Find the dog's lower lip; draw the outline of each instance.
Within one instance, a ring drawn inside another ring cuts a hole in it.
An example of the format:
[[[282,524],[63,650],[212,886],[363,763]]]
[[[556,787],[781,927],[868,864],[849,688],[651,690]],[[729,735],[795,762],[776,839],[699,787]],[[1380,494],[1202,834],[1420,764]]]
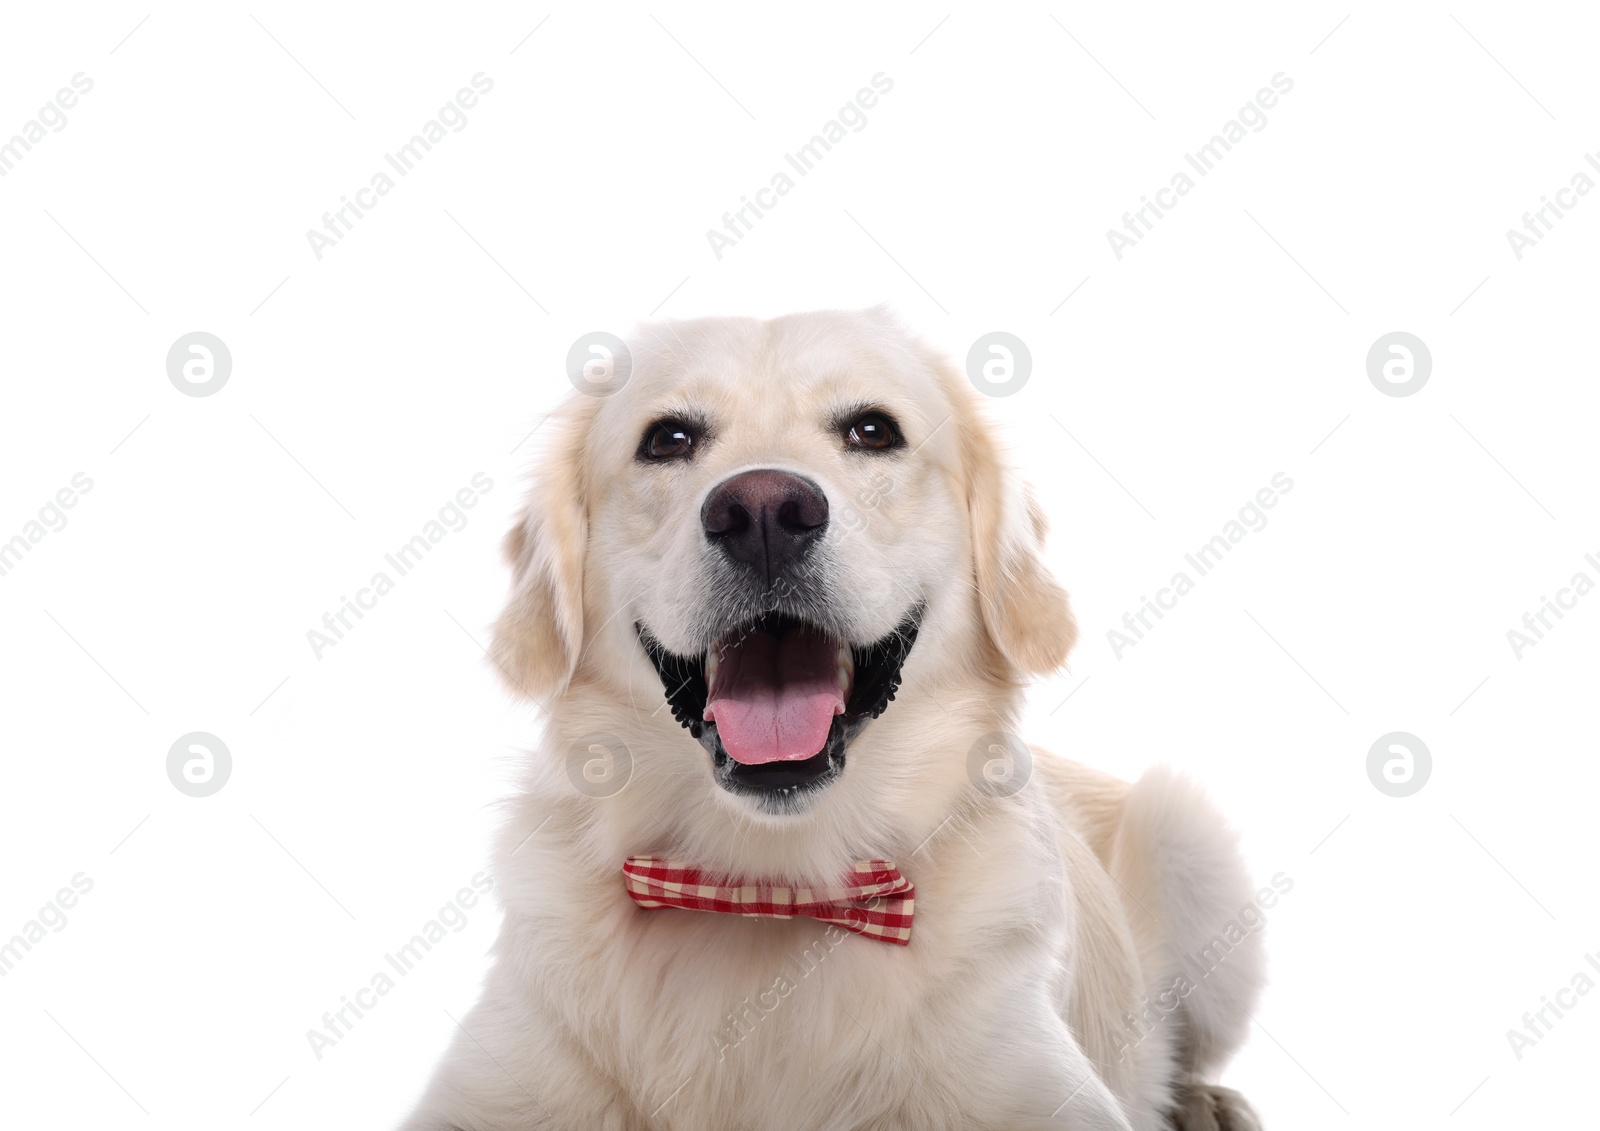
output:
[[[775,791],[788,790],[814,785],[833,768],[826,748],[808,759],[783,762],[748,765],[729,760],[723,772],[727,779],[749,790]]]

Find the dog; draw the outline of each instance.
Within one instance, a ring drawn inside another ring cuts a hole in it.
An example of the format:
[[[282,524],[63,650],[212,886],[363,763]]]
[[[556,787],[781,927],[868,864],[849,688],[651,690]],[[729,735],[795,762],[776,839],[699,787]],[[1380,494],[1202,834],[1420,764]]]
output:
[[[504,543],[515,580],[490,650],[510,690],[543,705],[545,732],[497,845],[495,872],[505,916],[487,983],[406,1127],[407,1131],[815,1129],[1014,1129],[1256,1131],[1256,1115],[1215,1077],[1243,1040],[1264,974],[1259,934],[1222,928],[1256,897],[1228,825],[1188,780],[1158,767],[1132,785],[1026,745],[1011,735],[1026,680],[1061,668],[1077,635],[1067,594],[1042,561],[1045,516],[1006,465],[974,389],[948,360],[876,310],[666,322],[635,331],[606,385],[579,390],[554,413],[525,510]]]

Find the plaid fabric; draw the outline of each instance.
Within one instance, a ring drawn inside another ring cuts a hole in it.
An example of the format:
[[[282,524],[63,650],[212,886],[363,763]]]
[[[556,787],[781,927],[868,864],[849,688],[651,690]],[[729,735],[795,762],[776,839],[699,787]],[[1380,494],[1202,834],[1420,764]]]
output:
[[[892,862],[881,860],[862,861],[836,886],[800,887],[755,880],[708,876],[692,866],[663,857],[633,856],[624,861],[623,870],[626,891],[642,909],[676,908],[780,919],[802,916],[837,925],[871,938],[900,945],[908,945],[913,920],[914,888]]]

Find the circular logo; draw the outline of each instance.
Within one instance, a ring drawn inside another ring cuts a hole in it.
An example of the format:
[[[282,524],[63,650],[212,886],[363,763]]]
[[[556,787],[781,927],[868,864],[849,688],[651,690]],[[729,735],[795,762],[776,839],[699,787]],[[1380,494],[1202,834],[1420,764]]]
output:
[[[868,524],[867,516],[851,503],[845,502],[838,510],[835,517],[824,530],[825,539],[831,528],[837,527],[836,533],[838,537],[865,529]]]
[[[1033,757],[1029,748],[1016,736],[1000,732],[991,732],[980,737],[970,749],[967,761],[968,776],[974,786],[984,793],[997,797],[1011,796],[1023,788],[1031,777]]]
[[[607,733],[595,733],[580,738],[570,747],[566,761],[567,777],[578,792],[589,797],[604,798],[614,796],[624,788],[631,776],[632,766],[631,754],[628,748],[619,738]]]
[[[1392,797],[1407,797],[1421,790],[1431,775],[1432,761],[1430,752],[1422,740],[1411,734],[1397,731],[1383,735],[1374,742],[1367,757],[1367,773],[1373,785],[1381,792]]]
[[[618,392],[631,377],[631,354],[625,342],[615,335],[602,331],[594,331],[579,337],[570,348],[566,360],[568,377],[573,386],[586,395],[605,397]]]
[[[172,744],[166,760],[167,774],[173,785],[181,792],[192,797],[207,797],[221,790],[231,775],[232,760],[229,750],[222,740],[211,734],[197,731],[183,735]]]
[[[1375,341],[1369,350],[1366,363],[1369,379],[1380,392],[1393,397],[1409,396],[1419,391],[1428,382],[1432,367],[1431,354],[1426,344],[1414,334],[1396,331],[1382,336]]]
[[[193,397],[204,397],[218,392],[227,382],[231,373],[231,354],[225,343],[215,335],[205,332],[192,332],[177,339],[169,349],[166,361],[168,375],[171,382],[180,392]]]
[[[1031,354],[1025,343],[1016,335],[1002,331],[994,331],[978,338],[971,347],[967,356],[967,371],[972,384],[981,392],[994,397],[1010,396],[1020,390],[1027,382],[1031,373]]]

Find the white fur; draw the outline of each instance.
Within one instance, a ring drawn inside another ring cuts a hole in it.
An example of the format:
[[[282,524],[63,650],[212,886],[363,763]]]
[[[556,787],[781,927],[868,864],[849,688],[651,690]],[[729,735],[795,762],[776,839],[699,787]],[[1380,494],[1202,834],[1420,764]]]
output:
[[[518,577],[494,650],[510,684],[545,701],[551,718],[500,840],[495,869],[506,916],[489,981],[407,1127],[411,1131],[514,1129],[854,1129],[1057,1128],[1156,1131],[1181,1091],[1218,1070],[1241,1041],[1261,973],[1254,934],[1187,995],[1179,1009],[1133,1039],[1128,1022],[1251,897],[1230,832],[1192,785],[1161,770],[1131,786],[1039,751],[1025,787],[1003,798],[975,786],[967,755],[980,736],[1012,729],[1023,680],[1062,662],[1075,634],[1066,600],[1037,555],[1044,522],[1001,464],[972,389],[951,367],[876,311],[664,324],[635,335],[633,377],[616,397],[573,399],[508,550]],[[692,649],[710,575],[697,512],[711,486],[749,466],[800,470],[824,487],[837,521],[854,504],[865,522],[824,549],[842,633],[864,642],[890,630],[915,600],[928,608],[896,701],[851,744],[844,773],[799,814],[771,816],[713,784],[708,755],[664,709],[661,683],[634,635],[641,619],[671,649]],[[634,907],[620,881],[623,858],[647,852],[686,858],[709,870],[824,883],[861,858],[891,858],[917,887],[911,945],[886,945],[805,920],[781,921]],[[633,457],[642,429],[665,408],[702,407],[716,422],[717,440],[681,467],[642,467]],[[891,461],[846,451],[822,422],[830,405],[854,399],[887,407],[903,424],[909,449]],[[632,756],[631,780],[613,797],[586,797],[568,781],[567,758],[599,732],[621,739]]]

